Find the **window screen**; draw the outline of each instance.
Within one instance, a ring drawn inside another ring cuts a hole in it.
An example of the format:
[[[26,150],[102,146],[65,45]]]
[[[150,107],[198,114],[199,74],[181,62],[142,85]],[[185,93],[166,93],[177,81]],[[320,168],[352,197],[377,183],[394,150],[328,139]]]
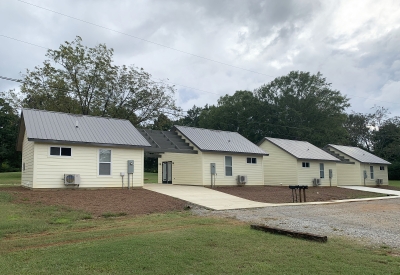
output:
[[[60,154],[60,147],[50,147],[50,155],[59,156]]]
[[[230,156],[225,156],[225,175],[227,176],[231,176],[233,175],[232,166],[232,157]]]
[[[99,175],[111,175],[111,150],[107,149],[100,149],[99,152]]]
[[[324,163],[320,163],[320,178],[324,178]]]

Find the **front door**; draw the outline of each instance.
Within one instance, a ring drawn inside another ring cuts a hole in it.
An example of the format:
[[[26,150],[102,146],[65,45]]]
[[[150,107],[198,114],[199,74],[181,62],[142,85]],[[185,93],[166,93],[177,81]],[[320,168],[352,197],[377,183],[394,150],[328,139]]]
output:
[[[172,162],[170,161],[168,162],[163,162],[162,165],[162,183],[165,184],[172,184]]]

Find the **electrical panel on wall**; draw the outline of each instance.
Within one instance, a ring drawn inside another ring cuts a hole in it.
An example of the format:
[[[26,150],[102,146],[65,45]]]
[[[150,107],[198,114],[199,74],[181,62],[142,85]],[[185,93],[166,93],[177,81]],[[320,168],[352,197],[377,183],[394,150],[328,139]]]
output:
[[[128,160],[127,163],[127,173],[129,174],[133,174],[134,172],[134,160]]]

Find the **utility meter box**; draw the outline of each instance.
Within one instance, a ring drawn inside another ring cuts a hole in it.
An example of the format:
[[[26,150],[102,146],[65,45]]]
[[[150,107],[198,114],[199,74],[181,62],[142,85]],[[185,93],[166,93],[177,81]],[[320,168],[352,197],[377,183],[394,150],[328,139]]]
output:
[[[216,164],[214,163],[210,163],[211,175],[216,175]]]
[[[365,169],[363,172],[364,179],[367,179],[367,172]]]
[[[333,177],[333,173],[332,169],[329,169],[329,178],[332,179]]]
[[[127,173],[129,174],[133,174],[134,172],[134,160],[128,160],[127,163]]]

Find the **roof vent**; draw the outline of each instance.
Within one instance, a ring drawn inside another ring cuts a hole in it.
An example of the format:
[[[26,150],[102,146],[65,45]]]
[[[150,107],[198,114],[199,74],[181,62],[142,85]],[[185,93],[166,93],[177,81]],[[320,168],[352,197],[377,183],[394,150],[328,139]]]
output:
[[[78,128],[78,121],[76,121],[76,123],[75,127]]]

